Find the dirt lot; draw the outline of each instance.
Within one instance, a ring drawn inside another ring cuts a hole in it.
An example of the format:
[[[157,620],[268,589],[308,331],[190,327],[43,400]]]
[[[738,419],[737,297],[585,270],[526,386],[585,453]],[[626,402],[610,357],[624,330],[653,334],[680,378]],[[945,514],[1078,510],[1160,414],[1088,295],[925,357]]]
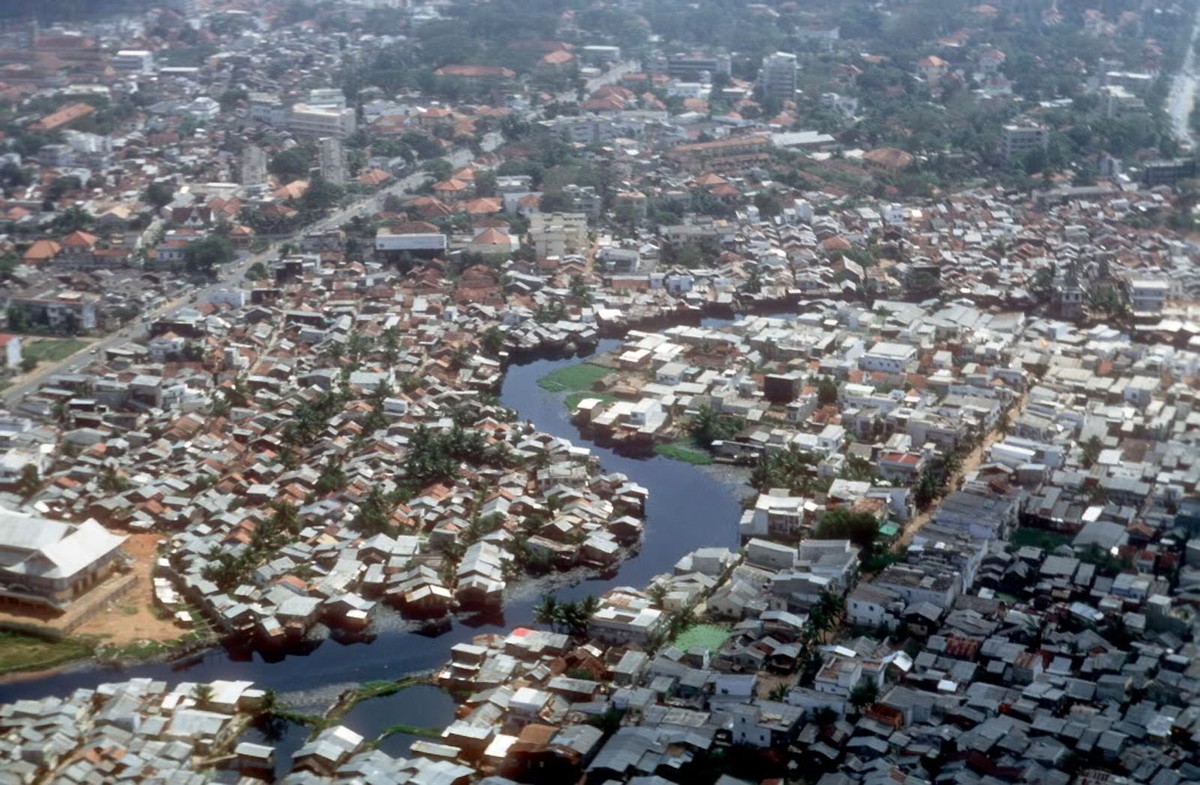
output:
[[[161,536],[156,534],[132,534],[123,547],[135,560],[133,571],[139,580],[131,592],[106,604],[105,609],[77,627],[74,634],[96,636],[104,644],[126,645],[139,640],[165,641],[180,638],[186,631],[167,620],[158,618],[154,613],[152,571],[157,552],[156,546]]]

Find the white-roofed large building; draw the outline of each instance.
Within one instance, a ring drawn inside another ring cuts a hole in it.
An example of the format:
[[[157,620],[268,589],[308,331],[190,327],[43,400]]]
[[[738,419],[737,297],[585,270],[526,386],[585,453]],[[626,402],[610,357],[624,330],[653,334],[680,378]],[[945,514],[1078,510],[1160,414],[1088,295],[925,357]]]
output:
[[[0,514],[0,607],[26,606],[63,610],[75,599],[109,576],[120,563],[122,546],[127,537],[111,533],[93,519],[77,525],[3,510]]]

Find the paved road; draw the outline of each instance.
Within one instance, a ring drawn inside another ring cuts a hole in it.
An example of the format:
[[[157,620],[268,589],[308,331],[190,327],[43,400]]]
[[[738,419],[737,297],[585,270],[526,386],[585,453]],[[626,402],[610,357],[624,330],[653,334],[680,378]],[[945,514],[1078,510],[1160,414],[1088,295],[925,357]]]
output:
[[[947,479],[947,493],[957,490],[963,478],[979,469],[987,455],[987,451],[994,443],[1004,440],[1006,433],[997,428],[986,434],[979,445],[970,452],[962,461],[959,470]],[[934,502],[927,511],[918,513],[905,527],[900,536],[893,545],[893,550],[898,551],[909,546],[915,536],[932,518],[940,503],[940,499]],[[1013,421],[1024,411],[1027,400],[1027,393],[1022,393],[1007,410],[1009,416]]]
[[[584,92],[587,96],[602,86],[615,83],[626,74],[635,72],[639,70],[639,63],[631,60],[618,63],[604,73],[585,82]],[[561,102],[573,102],[577,100],[577,93],[573,89],[556,94],[556,99]]]
[[[5,403],[11,410],[28,393],[37,388],[50,375],[78,371],[106,350],[147,335],[147,323],[134,323],[97,340],[84,349],[57,363],[44,365],[25,377],[5,392]],[[220,279],[204,286],[189,289],[182,295],[145,315],[145,322],[150,322],[180,307],[202,301],[213,292],[244,285],[247,271],[255,263],[268,261],[276,255],[275,247],[271,246],[268,250],[253,254],[228,266],[221,274]],[[387,196],[409,193],[415,190],[429,178],[425,172],[416,172],[367,197],[337,211],[307,227],[301,231],[322,231],[339,227],[356,216],[374,214],[380,210]],[[456,167],[467,165],[473,159],[470,150],[456,150],[445,157]]]

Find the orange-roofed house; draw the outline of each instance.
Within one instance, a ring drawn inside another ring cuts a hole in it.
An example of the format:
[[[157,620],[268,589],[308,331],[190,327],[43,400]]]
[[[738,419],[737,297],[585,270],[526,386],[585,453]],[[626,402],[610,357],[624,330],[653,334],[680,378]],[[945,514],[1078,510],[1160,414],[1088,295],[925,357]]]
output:
[[[558,71],[566,69],[573,65],[576,59],[573,54],[564,50],[558,50],[544,55],[540,60],[537,67],[542,70]]]
[[[1006,61],[1006,54],[1001,50],[994,48],[990,48],[979,54],[978,60],[978,68],[981,73],[989,75],[998,73],[1003,67]]]
[[[61,129],[95,112],[95,108],[88,104],[80,102],[67,105],[35,122],[30,126],[30,130],[41,131],[52,131]]]
[[[370,169],[360,173],[356,179],[359,184],[370,186],[380,186],[393,178],[389,173],[380,169]]]
[[[34,242],[25,252],[22,257],[22,262],[30,264],[37,264],[49,262],[56,258],[62,251],[60,244],[53,240],[46,239],[42,239]]]
[[[441,67],[434,72],[437,77],[452,78],[473,83],[494,82],[500,82],[513,79],[516,75],[514,71],[505,67],[477,65],[465,65],[455,64]]]
[[[539,207],[541,199],[541,194],[531,193],[520,198],[517,202],[517,213],[522,216],[527,217],[529,214],[537,211]]]
[[[455,118],[454,113],[450,110],[443,107],[431,107],[420,114],[417,118],[417,123],[421,128],[431,130],[439,127],[453,125]]]
[[[468,200],[461,205],[461,209],[468,214],[476,216],[483,215],[493,215],[503,211],[503,203],[502,199],[494,197],[487,197]]]
[[[470,253],[485,255],[509,255],[519,249],[519,239],[499,229],[489,227],[476,235],[466,249]]]
[[[297,180],[280,187],[275,190],[271,195],[274,199],[283,200],[294,200],[299,199],[307,193],[309,186],[308,181]]]
[[[98,241],[97,236],[78,230],[63,238],[61,257],[63,261],[78,266],[90,266],[92,256]]]
[[[469,191],[471,187],[467,182],[451,178],[452,179],[437,182],[432,187],[433,191],[438,195],[442,197],[454,197],[462,195]]]
[[[822,248],[829,255],[845,253],[851,249],[851,244],[846,238],[839,236],[835,236],[827,239],[822,242]]]
[[[14,205],[4,210],[0,215],[0,220],[11,222],[15,222],[20,221],[34,214],[32,211],[19,205]]]
[[[937,83],[949,73],[949,63],[936,55],[930,55],[921,60],[918,64],[918,70],[925,81],[932,85]]]
[[[912,165],[915,158],[907,152],[894,147],[880,147],[863,154],[863,159],[868,165],[891,171],[901,171]]]

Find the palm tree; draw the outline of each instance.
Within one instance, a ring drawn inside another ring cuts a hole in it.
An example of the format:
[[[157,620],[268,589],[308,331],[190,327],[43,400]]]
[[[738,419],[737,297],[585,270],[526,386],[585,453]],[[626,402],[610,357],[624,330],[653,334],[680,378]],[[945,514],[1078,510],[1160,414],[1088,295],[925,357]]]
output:
[[[449,360],[452,366],[455,370],[462,369],[472,362],[475,355],[471,348],[465,344],[454,348],[449,355]]]
[[[655,583],[650,586],[647,593],[656,606],[662,607],[664,601],[668,593],[666,585],[662,583]]]
[[[845,605],[845,600],[843,596],[832,590],[828,589],[823,589],[820,593],[818,601],[818,605],[822,606],[831,618],[836,619],[840,617]]]
[[[556,630],[559,619],[559,605],[555,597],[550,594],[543,594],[541,601],[534,609],[534,617],[536,622],[550,626],[552,630]]]
[[[878,690],[874,682],[869,680],[865,680],[852,690],[850,697],[850,703],[855,709],[860,711],[872,705],[876,700],[878,696]]]
[[[586,631],[588,618],[584,615],[580,603],[572,601],[558,603],[558,619],[564,630],[575,636],[582,636]]]
[[[214,695],[214,691],[211,685],[207,684],[196,684],[191,693],[192,699],[196,701],[198,707],[202,709],[207,707],[211,701]]]
[[[272,714],[276,712],[280,709],[281,705],[277,691],[273,688],[269,688],[264,691],[260,707],[260,711],[264,714]]]

